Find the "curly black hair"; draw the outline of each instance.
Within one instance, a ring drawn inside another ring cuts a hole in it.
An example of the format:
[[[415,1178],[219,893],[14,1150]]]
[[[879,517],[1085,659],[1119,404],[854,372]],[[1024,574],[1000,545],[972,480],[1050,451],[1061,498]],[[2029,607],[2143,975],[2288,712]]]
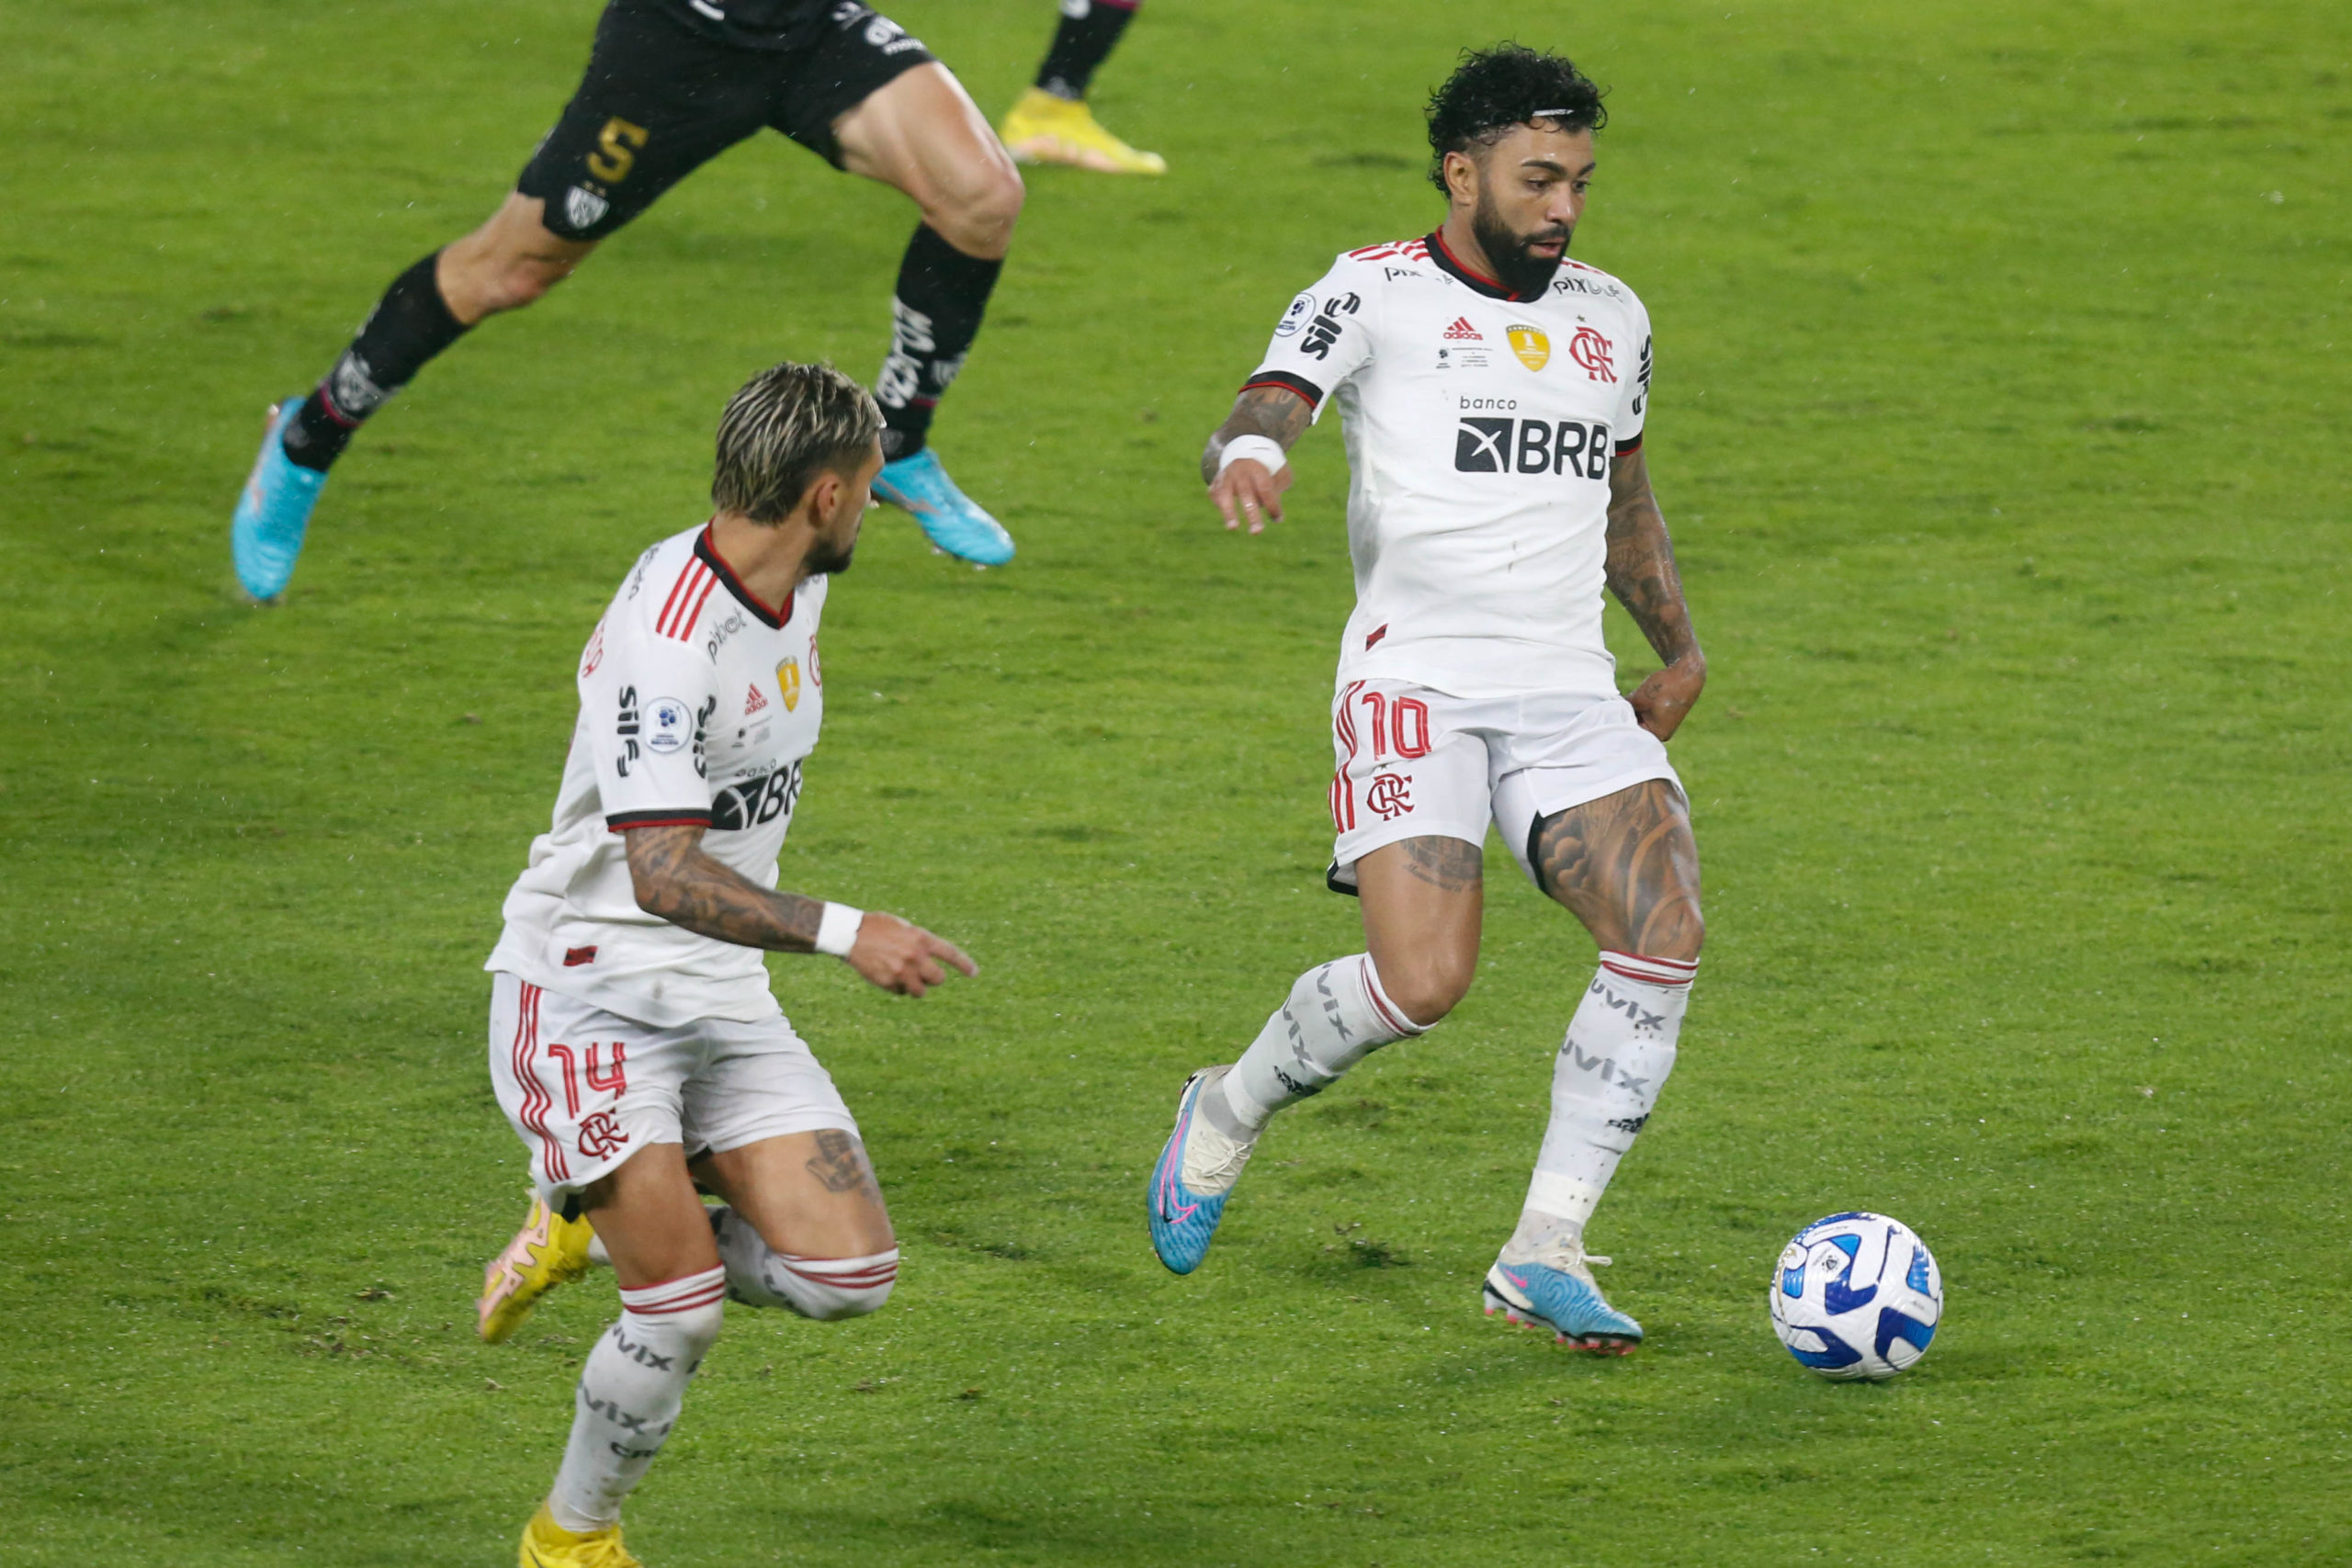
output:
[[[1466,51],[1453,74],[1432,93],[1426,110],[1429,138],[1433,156],[1430,177],[1442,192],[1447,189],[1442,165],[1447,152],[1487,149],[1510,129],[1542,118],[1567,130],[1600,130],[1608,121],[1601,89],[1564,57],[1509,41],[1483,51]]]

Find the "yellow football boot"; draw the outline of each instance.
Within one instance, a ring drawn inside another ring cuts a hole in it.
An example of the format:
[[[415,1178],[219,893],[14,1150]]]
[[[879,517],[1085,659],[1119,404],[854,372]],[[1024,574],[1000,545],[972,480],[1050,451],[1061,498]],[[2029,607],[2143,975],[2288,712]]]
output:
[[[523,1532],[518,1557],[519,1568],[642,1568],[642,1564],[623,1546],[621,1528],[617,1524],[582,1534],[565,1530],[555,1522],[543,1503]]]
[[[1164,175],[1168,164],[1160,154],[1136,150],[1101,126],[1084,101],[1063,99],[1033,86],[1017,101],[1003,120],[999,135],[1017,162],[1055,164],[1108,173]]]
[[[590,1269],[589,1246],[595,1233],[585,1219],[568,1221],[552,1210],[535,1193],[525,1225],[487,1268],[484,1285],[477,1303],[480,1337],[487,1343],[499,1343],[510,1337],[546,1290],[582,1277]]]

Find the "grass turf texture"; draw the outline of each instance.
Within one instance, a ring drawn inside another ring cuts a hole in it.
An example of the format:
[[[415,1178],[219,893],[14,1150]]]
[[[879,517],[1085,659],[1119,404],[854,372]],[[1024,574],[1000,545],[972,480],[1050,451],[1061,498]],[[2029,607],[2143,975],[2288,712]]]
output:
[[[1206,0],[1148,8],[1097,88],[1107,122],[1172,160],[1163,182],[1037,173],[1012,263],[938,446],[1023,545],[1013,569],[979,575],[928,555],[903,516],[880,513],[828,619],[831,722],[786,859],[786,885],[904,911],[967,943],[985,973],[921,1004],[883,999],[832,964],[777,961],[779,988],[862,1117],[909,1252],[901,1293],[879,1318],[828,1328],[737,1309],[629,1522],[655,1568],[697,1563],[2295,1562],[2352,1555],[2346,1402],[2344,885],[2346,165],[2345,37],[2309,5],[1663,6],[1572,30],[1539,7],[1329,6],[1317,16]],[[501,1562],[557,1460],[577,1361],[612,1309],[605,1281],[554,1297],[510,1348],[479,1348],[467,1315],[480,1265],[520,1215],[521,1160],[484,1082],[481,1023],[498,901],[551,799],[582,637],[638,547],[699,516],[714,413],[746,372],[786,354],[872,369],[908,210],[770,137],[728,155],[635,225],[548,302],[463,343],[364,433],[329,489],[288,606],[256,614],[232,597],[225,524],[266,399],[307,385],[398,268],[486,213],[574,83],[593,6],[13,7],[0,86],[13,174],[0,273],[6,837],[0,1249],[15,1349],[0,1371],[0,1562]],[[1480,1320],[1475,1283],[1514,1215],[1588,944],[1490,853],[1489,944],[1477,989],[1439,1032],[1391,1049],[1272,1133],[1203,1273],[1176,1281],[1149,1258],[1139,1197],[1182,1074],[1235,1051],[1304,964],[1357,947],[1353,906],[1320,892],[1327,680],[1348,596],[1335,433],[1305,443],[1291,521],[1254,542],[1215,528],[1192,464],[1284,301],[1339,249],[1429,228],[1416,106],[1458,45],[1512,35],[1570,47],[1614,88],[1602,179],[1577,250],[1643,290],[1661,333],[1651,452],[1713,673],[1675,753],[1695,796],[1713,936],[1678,1075],[1594,1230],[1649,1347],[1596,1364]],[[1860,1204],[1916,1224],[1948,1272],[1948,1325],[1921,1369],[1883,1388],[1819,1383],[1771,1341],[1762,1295],[1776,1248],[1804,1220]],[[1044,47],[1052,10],[921,4],[899,11],[1000,110]]]

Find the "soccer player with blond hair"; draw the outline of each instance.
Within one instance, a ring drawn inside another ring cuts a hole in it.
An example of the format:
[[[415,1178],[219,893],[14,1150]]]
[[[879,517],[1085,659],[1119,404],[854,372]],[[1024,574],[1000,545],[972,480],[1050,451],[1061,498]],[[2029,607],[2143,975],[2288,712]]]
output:
[[[1565,58],[1509,44],[1468,56],[1428,106],[1433,179],[1448,200],[1444,221],[1427,236],[1352,250],[1292,303],[1204,459],[1204,476],[1228,527],[1257,532],[1282,514],[1287,450],[1328,406],[1340,407],[1352,477],[1347,521],[1358,600],[1345,628],[1333,704],[1333,887],[1360,897],[1367,951],[1308,969],[1238,1059],[1189,1078],[1148,1192],[1148,1228],[1161,1260],[1178,1274],[1198,1268],[1256,1141],[1278,1110],[1320,1091],[1375,1048],[1430,1030],[1467,992],[1479,954],[1485,838],[1490,822],[1535,886],[1576,915],[1601,948],[1554,1061],[1550,1116],[1519,1223],[1485,1278],[1485,1305],[1585,1349],[1623,1354],[1641,1341],[1641,1325],[1602,1297],[1585,1245],[1588,1223],[1670,1072],[1702,938],[1698,862],[1684,794],[1664,747],[1699,696],[1705,671],[1643,451],[1652,361],[1647,311],[1623,282],[1566,256],[1595,170],[1594,136],[1605,121],[1600,90]],[[1600,628],[1604,586],[1627,608],[1665,666],[1622,697]]]
[[[823,716],[818,628],[832,579],[848,568],[881,456],[881,412],[868,394],[829,367],[781,364],[753,378],[728,404],[718,431],[714,517],[643,552],[586,642],[578,670],[580,711],[551,820],[504,903],[504,932],[491,958],[490,1068],[499,1100],[528,1152],[535,1191],[529,1223],[490,1269],[480,1310],[484,1338],[504,1338],[548,1286],[584,1272],[594,1247],[616,1273],[622,1312],[592,1348],[579,1382],[571,1435],[551,1490],[523,1534],[522,1568],[628,1568],[619,1510],[679,1418],[688,1382],[720,1331],[724,1299],[827,1321],[876,1311],[891,1292],[899,1261],[892,1228],[855,1123],[825,1070],[783,1014],[769,986],[763,952],[832,954],[880,988],[917,997],[973,963],[953,944],[896,917],[777,889],[779,856]],[[707,1209],[697,1184],[723,1201]]]

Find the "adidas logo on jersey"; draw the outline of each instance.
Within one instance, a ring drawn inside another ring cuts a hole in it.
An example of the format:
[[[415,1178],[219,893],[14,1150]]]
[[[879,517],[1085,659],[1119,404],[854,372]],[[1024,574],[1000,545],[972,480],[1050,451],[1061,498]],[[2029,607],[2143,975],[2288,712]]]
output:
[[[754,683],[749,689],[747,699],[743,710],[746,716],[763,710],[768,704]]]
[[[1464,317],[1459,317],[1444,330],[1442,336],[1447,341],[1484,341],[1483,335]]]

